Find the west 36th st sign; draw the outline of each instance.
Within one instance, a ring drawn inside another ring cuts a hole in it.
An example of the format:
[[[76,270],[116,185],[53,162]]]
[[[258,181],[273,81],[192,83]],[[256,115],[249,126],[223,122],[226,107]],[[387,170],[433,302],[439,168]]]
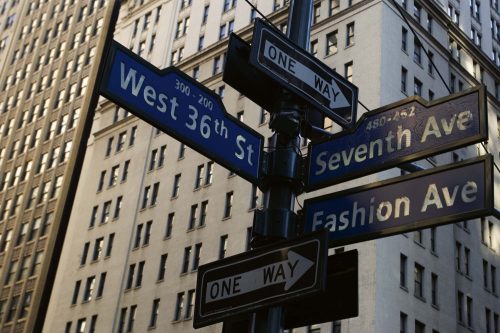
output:
[[[112,42],[100,91],[103,95],[132,113],[229,169],[234,171],[251,182],[258,183],[261,163],[263,143],[263,137],[259,134],[227,113],[221,101],[219,96],[174,67],[170,67],[164,70],[159,70],[116,42]]]
[[[481,87],[435,101],[429,104],[418,97],[413,97],[368,113],[364,114],[353,131],[336,135],[331,140],[311,145],[308,157],[308,167],[306,189],[309,191],[348,180],[396,166],[401,163],[412,161],[485,140],[487,138],[485,89]]]

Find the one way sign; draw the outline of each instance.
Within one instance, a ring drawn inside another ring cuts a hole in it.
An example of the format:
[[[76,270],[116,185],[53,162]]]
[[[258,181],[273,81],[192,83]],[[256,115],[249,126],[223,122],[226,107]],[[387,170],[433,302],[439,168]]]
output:
[[[327,257],[326,236],[324,230],[318,233],[314,233],[302,238],[279,243],[274,245],[231,257],[205,265],[199,267],[196,293],[195,312],[193,326],[197,328],[221,321],[225,318],[239,314],[254,311],[259,308],[320,291],[324,287],[326,270],[325,265]]]
[[[250,60],[251,64],[279,83],[285,88],[293,92],[320,111],[326,116],[334,120],[342,126],[350,129],[356,121],[357,100],[358,88],[304,50],[295,45],[280,32],[258,19],[255,24]]]

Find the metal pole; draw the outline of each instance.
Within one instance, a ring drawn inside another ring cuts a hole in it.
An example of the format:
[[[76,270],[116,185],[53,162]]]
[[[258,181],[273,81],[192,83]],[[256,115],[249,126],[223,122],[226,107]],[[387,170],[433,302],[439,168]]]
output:
[[[300,125],[302,117],[300,107],[290,94],[284,93],[283,99],[276,104],[269,126],[276,132],[273,136],[270,151],[270,162],[269,173],[265,180],[268,189],[265,194],[264,213],[254,226],[259,229],[253,241],[253,246],[257,246],[268,244],[280,239],[294,238],[297,234],[296,217],[294,210],[295,197],[299,194],[301,181],[299,173],[300,165]],[[299,46],[307,50],[309,46],[312,6],[312,0],[291,0],[288,28],[288,38]],[[282,307],[276,306],[255,313],[252,328],[252,333],[279,333],[283,331]]]

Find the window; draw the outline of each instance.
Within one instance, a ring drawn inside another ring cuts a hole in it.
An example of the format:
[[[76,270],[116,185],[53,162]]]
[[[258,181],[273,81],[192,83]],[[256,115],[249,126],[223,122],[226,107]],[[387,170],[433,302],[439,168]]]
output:
[[[160,281],[164,280],[166,271],[166,267],[168,255],[167,253],[161,255],[160,260],[159,270],[158,273],[157,280]]]
[[[137,308],[137,305],[132,305],[130,308],[130,312],[127,325],[127,331],[125,332],[133,332],[133,328],[135,321],[136,312]]]
[[[255,22],[257,12],[256,11],[254,8],[251,8],[250,17],[250,22],[253,23]]]
[[[221,259],[225,258],[227,250],[227,245],[228,235],[226,234],[227,235],[222,235],[220,238],[219,250],[219,254],[218,258]]]
[[[213,68],[212,75],[215,75],[221,72],[222,70],[222,63],[221,56],[219,55],[214,58]]]
[[[415,333],[425,333],[425,324],[424,324],[421,322],[417,320],[415,320]]]
[[[106,170],[102,170],[104,171],[101,171],[101,176],[99,178],[99,183],[97,185],[97,192],[102,191],[102,189],[104,185],[104,180],[106,177]]]
[[[125,326],[125,324],[126,316],[128,308],[124,307],[126,308],[122,308],[120,312],[120,316],[119,321],[118,328],[117,332],[119,333],[123,333]]]
[[[423,291],[423,283],[424,271],[424,267],[420,265],[417,263],[415,263],[414,275],[414,295],[420,298],[424,298]]]
[[[208,4],[206,5],[205,6],[203,11],[202,24],[206,24],[208,17],[209,10],[209,6]]]
[[[208,200],[201,202],[201,206],[199,222],[198,226],[200,227],[204,226],[206,222],[207,210],[208,204]]]
[[[115,235],[116,234],[112,233],[108,236],[108,241],[105,256],[108,257],[110,256],[112,251],[113,245]]]
[[[318,41],[317,39],[310,41],[310,51],[311,55],[315,56],[316,58],[318,51]]]
[[[112,149],[112,148],[114,137],[110,137],[108,140],[107,147],[105,155],[106,157],[110,156]]]
[[[347,24],[346,29],[346,47],[348,47],[354,44],[354,22],[350,22],[352,23]]]
[[[122,175],[121,182],[125,182],[127,180],[129,167],[130,165],[130,160],[126,160],[124,164],[123,171]]]
[[[9,230],[7,230],[7,231],[4,238],[2,243],[0,245],[0,252],[7,251],[9,248],[10,243],[12,238],[13,230],[11,229]],[[1,234],[0,237],[1,239]]]
[[[142,234],[143,224],[138,224],[136,228],[136,232],[134,244],[134,248],[138,248],[140,245]]]
[[[225,12],[235,7],[237,3],[237,0],[224,0],[223,9],[224,13]]]
[[[414,241],[420,244],[423,244],[423,232],[422,230],[418,230],[414,232]]]
[[[233,191],[226,193],[226,196],[225,205],[223,218],[227,218],[231,217],[231,212],[233,201]]]
[[[196,177],[195,180],[195,184],[194,188],[197,189],[200,187],[203,181],[204,171],[204,164],[202,164],[197,167]]]
[[[470,274],[470,249],[466,247],[464,247],[464,263],[465,273],[468,277]]]
[[[256,209],[259,204],[259,190],[257,186],[253,184],[252,186],[251,193],[250,205],[250,209]]]
[[[151,186],[147,186],[144,188],[143,201],[142,199],[141,209],[145,209],[149,200],[151,188]]]
[[[194,306],[195,296],[195,291],[196,290],[192,289],[188,291],[187,298],[187,303],[185,315],[185,319],[191,318],[192,316]]]
[[[95,283],[95,276],[92,276],[87,278],[84,291],[83,298],[83,302],[86,302],[92,300],[92,294],[94,289]]]
[[[401,47],[403,51],[407,52],[407,38],[408,32],[406,28],[402,27],[402,45]]]
[[[198,51],[201,51],[203,49],[204,45],[204,35],[200,35],[202,36],[199,36],[198,43]]]
[[[103,224],[108,222],[111,208],[111,201],[108,201],[104,203],[103,208],[101,215],[101,219],[100,223]]]
[[[422,82],[416,78],[414,78],[414,95],[418,96],[422,96]]]
[[[118,139],[116,147],[116,152],[119,152],[123,150],[125,145],[126,137],[127,133],[126,132],[122,132],[118,134]]]
[[[160,299],[158,298],[159,299],[154,299],[153,301],[150,319],[149,323],[149,327],[152,328],[152,327],[156,327],[157,319],[158,319],[159,311]]]
[[[457,314],[458,320],[460,323],[464,323],[464,308],[463,310],[464,294],[460,291],[458,291],[457,294]]]
[[[48,214],[47,212],[44,218],[43,223],[40,230],[40,236],[46,235],[50,226],[53,221],[54,216],[53,212],[49,212]]]
[[[208,185],[212,183],[213,177],[213,170],[214,162],[212,161],[208,161],[210,162],[207,162],[206,174],[205,181],[205,185]]]
[[[75,282],[71,304],[73,305],[76,304],[78,297],[79,292],[81,283],[81,280],[79,280]]]
[[[184,253],[182,266],[181,273],[187,273],[188,270],[191,253],[191,246],[187,246],[189,247],[185,247]]]
[[[220,86],[217,90],[217,93],[220,97],[222,100],[224,97],[225,89],[225,85]]]
[[[17,306],[20,296],[13,296],[10,302],[9,308],[7,313],[6,322],[9,322],[13,320],[15,316],[17,308]]]
[[[122,205],[123,201],[123,197],[122,196],[118,196],[115,205],[114,215],[113,213],[113,219],[117,219],[119,218]]]
[[[190,20],[189,16],[187,17],[186,17],[177,22],[176,32],[175,34],[175,38],[179,38],[185,35],[189,26],[189,22]]]
[[[37,218],[36,216],[31,225],[31,229],[30,232],[28,236],[28,241],[35,239],[37,233],[42,223],[42,218],[38,216]]]
[[[192,271],[197,270],[200,262],[200,258],[202,243],[199,243],[195,245],[195,249],[193,259]]]
[[[437,275],[433,273],[431,275],[431,297],[432,305],[437,306],[438,306],[438,275]]]
[[[25,223],[22,223],[20,228],[18,234],[15,244],[15,246],[20,245],[24,240],[28,232],[28,222],[23,222]]]
[[[469,327],[473,327],[473,315],[472,311],[473,307],[473,301],[471,297],[467,296],[466,300],[466,304],[467,322],[467,326]]]
[[[252,227],[248,227],[246,233],[246,240],[245,251],[247,251],[251,250],[252,232]]]
[[[89,250],[90,246],[90,242],[86,242],[84,245],[83,251],[82,254],[80,261],[80,265],[85,265]]]
[[[158,182],[154,184],[153,183],[153,188],[152,193],[150,206],[155,206],[157,204],[158,200],[159,187],[160,183]]]
[[[401,254],[400,257],[400,286],[405,287],[406,289],[407,285],[407,258],[405,255]]]
[[[453,94],[456,90],[455,85],[456,78],[454,74],[452,73],[450,73],[450,80],[449,85],[450,83],[450,89]]]
[[[456,242],[455,247],[455,263],[456,269],[459,273],[461,270],[461,265],[462,267],[461,260],[461,250],[462,246],[460,242]]]
[[[130,289],[132,286],[134,278],[136,264],[130,264],[129,267],[128,276],[127,278],[126,289]]]
[[[195,66],[193,69],[192,73],[192,77],[196,80],[200,79],[199,78],[199,66]]]
[[[86,318],[82,318],[78,319],[76,327],[76,333],[83,333],[85,332],[86,324]]]
[[[490,248],[494,247],[493,246],[493,231],[494,225],[493,227],[493,222],[489,221],[488,222],[488,243]]]
[[[477,29],[471,28],[471,38],[474,43],[480,48],[481,47],[482,37],[481,33],[476,30]]]
[[[89,329],[89,333],[95,333],[96,326],[98,315],[93,315],[91,318],[90,326]]]
[[[180,182],[181,174],[177,174],[176,176],[175,174],[174,180],[172,192],[172,197],[174,198],[178,196],[179,192]]]
[[[170,213],[167,218],[165,233],[165,238],[167,238],[171,236],[173,226],[173,222],[175,214],[176,213]]]
[[[31,303],[32,296],[32,292],[26,292],[23,298],[23,300],[21,304],[20,312],[19,313],[18,318],[24,318],[26,317],[28,313],[28,309]]]
[[[488,269],[489,265],[487,261],[483,259],[483,286],[485,289],[489,289],[489,278]]]
[[[353,63],[352,61],[347,63],[344,66],[344,77],[350,82],[352,82],[353,70]]]
[[[100,259],[102,253],[104,241],[104,238],[102,237],[98,238],[97,238],[95,242],[94,247],[92,259],[92,261],[96,261]]]
[[[29,267],[30,257],[28,256],[26,256],[21,259],[21,264],[19,269],[18,270],[16,280],[17,281],[24,279],[28,276],[27,275]]]
[[[137,288],[142,286],[143,274],[145,263],[145,261],[140,261],[138,265],[137,276],[135,286]]]
[[[431,35],[433,31],[433,18],[428,12],[427,17],[427,30]]]
[[[319,22],[321,14],[321,4],[319,3],[317,4],[315,4],[313,10],[313,19],[312,24],[315,24]]]
[[[478,21],[480,21],[480,0],[471,0],[470,3],[470,8],[471,16],[475,18]]]
[[[415,62],[420,65],[421,65],[422,61],[421,55],[422,51],[422,46],[418,40],[415,40],[414,47],[414,62]]]
[[[496,289],[496,266],[492,265],[491,264],[490,270],[491,274],[491,290],[493,294],[496,294],[497,290]]]
[[[436,227],[431,227],[430,230],[430,243],[431,251],[434,253],[436,253]],[[429,96],[429,100],[432,100],[430,94]]]
[[[147,221],[146,224],[144,234],[143,246],[148,245],[150,241],[151,232],[152,222],[154,221]]]
[[[115,186],[117,184],[119,171],[119,165],[112,166],[111,171],[108,186],[109,187]],[[105,170],[103,173],[105,174]],[[101,175],[102,177],[102,172]]]
[[[129,139],[129,146],[133,146],[135,143],[135,142],[137,135],[137,126],[133,126],[131,129],[131,131]]]
[[[89,228],[95,227],[94,226],[97,218],[98,206],[94,206],[92,210],[89,226]]]
[[[17,261],[12,261],[9,266],[8,272],[5,279],[5,283],[6,285],[13,281],[14,276],[17,270],[19,262]]]
[[[174,321],[177,321],[181,319],[181,314],[183,310],[184,302],[184,292],[181,292],[177,294],[176,306],[175,308]]]
[[[5,313],[5,309],[7,302],[6,298],[5,300],[1,300],[0,303],[0,318],[3,318]]]

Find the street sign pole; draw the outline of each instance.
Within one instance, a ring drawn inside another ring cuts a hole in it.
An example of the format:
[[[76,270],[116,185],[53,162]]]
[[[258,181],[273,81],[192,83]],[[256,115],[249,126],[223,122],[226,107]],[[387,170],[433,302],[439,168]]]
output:
[[[290,94],[285,93],[283,98],[275,107],[270,123],[271,128],[275,131],[271,146],[269,172],[264,181],[267,187],[265,198],[263,214],[256,214],[254,224],[252,246],[257,247],[264,245],[279,239],[293,238],[297,234],[296,227],[296,215],[293,210],[296,197],[300,189],[299,165],[300,161],[299,151],[300,147],[300,108]],[[307,50],[309,46],[309,42],[312,8],[312,0],[291,0],[288,24],[288,38],[299,46]],[[278,333],[283,331],[282,307],[273,307],[254,313],[252,333]]]

